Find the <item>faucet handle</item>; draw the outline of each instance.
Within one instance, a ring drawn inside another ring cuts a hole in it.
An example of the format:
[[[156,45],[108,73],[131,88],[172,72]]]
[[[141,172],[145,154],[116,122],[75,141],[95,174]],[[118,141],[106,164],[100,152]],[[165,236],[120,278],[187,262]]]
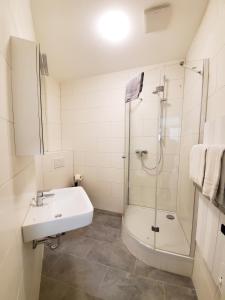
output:
[[[43,197],[37,197],[36,202],[36,206],[41,207],[39,206],[43,206],[44,200],[43,202]]]
[[[37,197],[43,197],[44,193],[44,192],[40,190],[38,191],[37,192]]]

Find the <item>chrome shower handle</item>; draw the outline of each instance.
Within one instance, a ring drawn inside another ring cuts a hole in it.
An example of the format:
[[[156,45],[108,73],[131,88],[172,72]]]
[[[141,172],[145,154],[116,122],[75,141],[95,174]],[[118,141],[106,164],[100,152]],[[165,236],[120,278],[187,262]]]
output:
[[[135,150],[135,152],[138,156],[147,155],[148,153],[148,151],[146,150]]]

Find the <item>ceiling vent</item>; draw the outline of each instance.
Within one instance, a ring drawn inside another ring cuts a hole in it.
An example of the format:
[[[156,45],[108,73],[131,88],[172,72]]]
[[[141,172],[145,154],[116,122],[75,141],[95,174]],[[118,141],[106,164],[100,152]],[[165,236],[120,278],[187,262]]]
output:
[[[145,32],[147,33],[164,30],[168,27],[171,17],[171,13],[172,11],[171,6],[169,3],[165,3],[163,4],[145,9],[144,13],[145,15]]]

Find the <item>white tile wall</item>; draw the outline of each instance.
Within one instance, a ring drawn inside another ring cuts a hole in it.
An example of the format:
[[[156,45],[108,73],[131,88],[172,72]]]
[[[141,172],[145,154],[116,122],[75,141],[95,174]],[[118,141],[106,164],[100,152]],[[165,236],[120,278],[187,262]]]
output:
[[[214,263],[212,268],[213,276],[214,279],[217,284],[219,283],[219,279],[222,277],[224,281],[225,275],[225,254],[224,256],[225,250],[225,241],[224,234],[222,234],[221,229],[220,231],[222,223],[224,226],[225,222],[225,215],[222,213],[220,213],[219,218],[218,230],[217,237],[217,244],[214,255]],[[225,292],[225,287],[224,283],[221,287],[221,292],[224,296]]]
[[[61,188],[71,186],[73,185],[73,151],[62,151],[62,138],[61,131],[62,133],[61,112],[61,97],[60,86],[58,82],[51,77],[43,77],[44,93],[43,113],[44,121],[45,151],[45,155],[37,158],[39,164],[41,164],[43,174],[39,174],[41,175],[42,188],[46,190],[57,188]],[[55,168],[54,162],[58,159],[63,160],[63,165],[59,168]]]
[[[164,172],[160,175],[158,192],[160,196],[159,205],[161,209],[176,210],[176,194],[178,175],[178,165],[183,89],[183,81],[184,71],[176,61],[165,65],[160,65],[131,70],[62,83],[61,88],[62,123],[62,145],[64,150],[74,150],[74,172],[83,173],[85,178],[83,183],[95,206],[99,208],[121,212],[123,207],[123,161],[121,157],[124,151],[124,120],[125,110],[124,98],[126,83],[141,70],[145,72],[144,88],[141,96],[144,100],[140,102],[136,101],[131,103],[131,170],[130,203],[154,207],[155,196],[154,192],[155,184],[155,177],[150,176],[143,171],[139,160],[134,153],[136,149],[146,149],[150,152],[146,158],[146,165],[155,164],[156,159],[157,143],[156,137],[159,102],[158,97],[151,93],[160,82],[161,75],[165,74],[168,79],[168,103],[166,107],[167,120],[166,124],[164,152],[165,156]],[[170,170],[174,176],[170,176]],[[114,193],[116,188],[118,192]]]
[[[196,240],[198,244],[200,250],[203,257],[207,263],[208,268],[211,270],[213,269],[214,260],[215,252],[215,248],[219,223],[219,210],[211,203],[209,203],[208,199],[207,199],[200,195],[199,208],[198,223],[196,236]]]
[[[61,108],[60,91],[60,87],[58,82],[57,82],[52,78],[48,76],[44,78],[45,94],[45,103],[44,107],[45,127],[44,127],[46,139],[45,144],[45,151],[50,152],[61,151],[62,146],[61,143]]]
[[[84,175],[84,179],[83,184],[95,206],[103,209],[122,212],[123,202],[123,161],[121,157],[123,153],[124,137],[124,83],[127,77],[126,71],[114,74],[109,74],[61,84],[62,126],[62,145],[64,150],[73,150],[74,154],[74,173],[80,173]]]
[[[200,249],[196,246],[194,265],[193,274],[192,276],[193,282],[195,286],[197,294],[199,300],[222,300],[220,292],[212,278],[212,275],[207,266],[201,254]]]
[[[210,0],[208,6],[206,13],[188,53],[188,60],[197,60],[205,58],[209,58],[210,62],[209,81],[209,92],[207,112],[207,121],[212,121],[217,119],[220,117],[225,115],[225,66],[225,2],[222,0]],[[194,275],[194,282],[198,293],[199,299],[214,299],[216,298],[214,294],[209,292],[207,295],[203,292],[209,281],[205,277],[207,270],[203,275],[199,268],[196,268]],[[214,243],[211,241],[211,237],[216,236],[216,232],[212,233],[210,229],[206,232],[204,227],[204,233],[202,228],[202,233],[205,237],[204,245],[209,245],[200,247],[198,256],[202,257],[202,256],[206,257],[208,266],[212,266],[212,258],[210,254],[210,245]],[[209,228],[213,228],[214,224],[218,221],[218,216],[213,207],[208,207],[208,214],[211,216],[215,216],[215,218],[210,218],[207,222]],[[199,209],[199,226],[201,226],[201,215],[205,215],[203,211]],[[222,253],[222,248],[221,243],[219,243],[218,253]],[[204,250],[205,246],[209,250]],[[219,299],[221,295],[217,294]],[[199,264],[202,268],[203,264]],[[206,255],[207,252],[209,256]]]
[[[37,300],[39,296],[39,288],[42,260],[42,246],[33,251],[31,244],[23,244],[21,233],[21,227],[29,206],[30,201],[37,189],[37,179],[35,166],[33,158],[29,157],[15,157],[15,151],[13,125],[13,115],[12,104],[11,81],[10,50],[10,36],[12,35],[27,39],[34,40],[34,35],[31,12],[30,11],[30,1],[26,0],[18,1],[14,0],[8,1],[0,1],[0,142],[0,218],[1,222],[0,235],[0,295],[0,299],[9,300]]]
[[[200,195],[199,200],[196,241],[199,248],[199,255],[201,255],[202,259],[210,273],[211,278],[220,290],[223,296],[225,295],[225,291],[224,282],[220,283],[220,278],[224,276],[225,272],[225,255],[223,250],[225,241],[225,237],[221,232],[221,224],[224,223],[224,214],[217,209],[208,199]],[[219,119],[214,121],[210,121],[206,123],[204,133],[204,142],[208,144],[224,144],[225,140],[224,131],[225,120],[225,116]],[[195,272],[196,284],[203,284],[198,276],[202,275]],[[217,293],[220,295],[220,292]]]

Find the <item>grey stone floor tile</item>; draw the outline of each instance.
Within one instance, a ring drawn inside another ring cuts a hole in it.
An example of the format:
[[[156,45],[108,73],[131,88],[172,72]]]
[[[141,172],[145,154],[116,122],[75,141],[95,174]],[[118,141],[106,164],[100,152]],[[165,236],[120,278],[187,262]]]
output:
[[[66,254],[70,254],[83,258],[85,258],[90,250],[95,247],[98,246],[99,241],[97,241],[94,239],[88,238],[84,236],[82,236],[75,238],[65,239],[60,247],[60,252]]]
[[[64,296],[66,295],[67,289],[67,285],[62,282],[54,280],[54,279],[48,277],[42,276],[41,280],[40,293],[39,300],[63,300]]]
[[[120,229],[114,228],[110,226],[107,226],[103,224],[99,223],[93,223],[87,230],[85,234],[85,236],[91,238],[103,241],[112,242],[113,242],[119,239],[121,234]]]
[[[62,299],[63,300],[102,300],[102,299],[92,296],[87,293],[83,290],[77,288],[69,287],[68,287],[66,291],[66,293]]]
[[[134,279],[139,290],[139,295],[134,295],[133,299],[131,300],[164,300],[165,298],[165,294],[164,285],[161,283],[157,281],[145,278],[135,277],[135,279]]]
[[[104,214],[108,216],[115,216],[121,218],[122,218],[122,214],[121,213],[113,212],[109,211],[96,208],[94,208],[94,215],[100,214]]]
[[[53,251],[48,249],[46,246],[44,250],[44,255],[42,265],[42,272],[43,274],[47,274],[57,261],[59,260],[61,256],[61,252],[60,252],[59,248]]]
[[[65,240],[72,239],[76,239],[80,237],[84,237],[89,227],[88,225],[87,227],[85,227],[71,231],[67,232],[66,233],[65,235],[61,237],[61,241],[63,242]]]
[[[49,277],[56,279],[74,286],[84,290],[90,295],[95,296],[97,292],[100,283],[104,277],[107,271],[107,267],[103,265],[93,262],[91,262],[71,255],[63,254],[60,258],[53,266],[48,273]]]
[[[98,296],[103,299],[112,300],[110,299],[123,300],[127,300],[127,299],[131,300],[134,295],[134,294],[138,293],[138,289],[137,288],[133,283],[133,282],[129,280],[129,275],[127,272],[119,270],[115,270],[110,269],[106,274],[106,275],[100,286]]]
[[[184,287],[180,287],[178,286],[165,284],[165,290],[166,300],[197,300],[197,298],[195,290],[190,288]]]
[[[97,245],[90,250],[87,256],[88,260],[97,262],[113,267],[130,272],[132,272],[134,268],[134,266],[136,259],[131,253],[129,253],[125,246],[120,242],[118,242],[120,241],[112,243],[108,242],[102,242]]]
[[[158,282],[151,280],[143,278],[137,278],[124,271],[114,269],[110,269],[107,273],[103,281],[100,286],[99,293],[100,298],[107,300],[140,300],[164,300],[164,289],[162,284]]]
[[[40,296],[39,300],[102,300],[100,299],[90,295],[83,290],[71,286],[67,284],[57,280],[48,277],[42,276],[40,291]]]
[[[71,231],[66,233],[66,235],[62,237],[62,242],[65,240],[71,239],[75,239],[81,237],[87,237],[98,240],[111,242],[115,241],[120,238],[121,226],[121,217],[108,215],[106,214],[99,213],[94,215],[92,224],[91,225],[77,230]]]
[[[95,211],[93,222],[90,226],[69,232],[61,238],[61,244],[59,248],[54,251],[45,248],[42,274],[43,274],[40,292],[40,300],[130,300],[197,300],[191,279],[186,277],[177,275],[150,267],[138,260],[130,253],[122,242],[120,237],[121,217],[114,214],[110,214],[100,211]]]
[[[121,228],[122,218],[119,216],[112,215],[108,215],[104,213],[97,213],[94,215],[93,222],[95,224],[103,224],[103,225],[119,229]]]
[[[193,288],[193,284],[191,278],[179,275],[157,269],[147,265],[141,261],[137,260],[135,265],[135,269],[134,274],[139,276],[143,276],[149,278],[160,281],[175,285],[188,287]]]

